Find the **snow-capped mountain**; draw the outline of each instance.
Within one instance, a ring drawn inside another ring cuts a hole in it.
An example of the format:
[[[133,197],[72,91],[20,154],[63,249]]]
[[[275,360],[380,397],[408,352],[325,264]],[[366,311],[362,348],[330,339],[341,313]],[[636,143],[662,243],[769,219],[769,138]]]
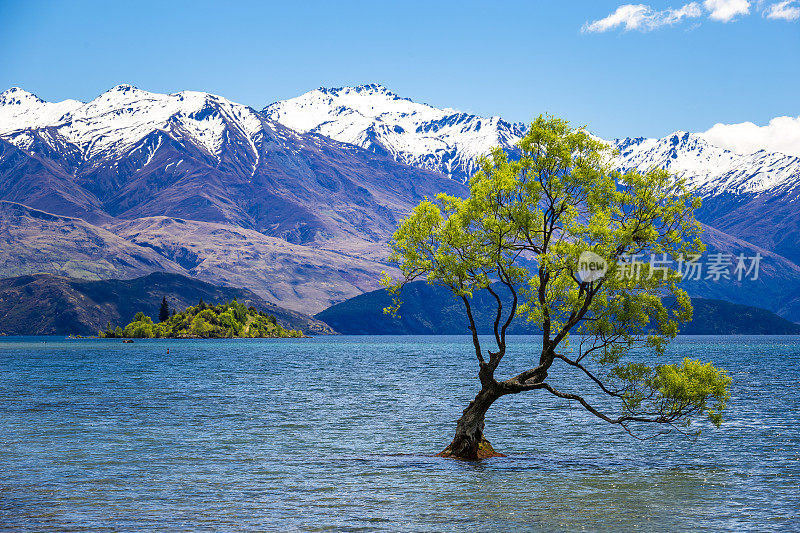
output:
[[[698,219],[733,236],[782,255],[795,262],[800,262],[800,214],[797,208],[797,201],[800,196],[800,158],[762,150],[747,154],[740,154],[714,145],[697,133],[677,132],[661,139],[630,138],[613,141],[620,154],[615,164],[622,170],[635,170],[644,171],[655,166],[685,177],[703,200],[703,205],[697,213]]]
[[[47,102],[28,92],[18,87],[13,87],[0,94],[0,134],[4,134],[17,129],[28,129],[48,126],[58,122],[62,116],[83,105],[83,103],[76,100],[67,100],[56,103]]]
[[[386,242],[399,221],[422,197],[442,192],[465,194],[464,180],[473,173],[478,159],[496,145],[511,150],[526,128],[494,117],[489,119],[415,103],[377,85],[312,91],[295,99],[274,103],[261,112],[216,95],[189,91],[165,95],[120,85],[86,103],[70,100],[50,104],[17,87],[0,93],[0,200],[33,209],[47,239],[69,239],[70,232],[61,232],[62,222],[47,213],[85,220],[91,227],[81,234],[100,235],[108,231],[136,246],[128,255],[158,254],[157,259],[206,280],[247,286],[278,304],[309,311],[375,287],[386,255]],[[622,170],[662,167],[686,177],[705,199],[697,217],[730,240],[782,255],[790,263],[800,263],[800,212],[796,207],[800,189],[800,158],[768,152],[738,154],[714,145],[698,134],[679,132],[660,139],[626,138],[610,143],[620,152],[615,164]],[[0,252],[17,257],[39,253],[26,233],[0,238]],[[70,258],[53,253],[47,259],[69,270]],[[147,273],[145,261],[134,265],[139,275]],[[102,249],[108,239],[88,239]]]
[[[311,313],[365,290],[376,289],[386,253],[385,243],[401,219],[424,197],[443,192],[462,195],[465,187],[442,175],[397,163],[393,158],[314,134],[299,133],[267,118],[250,108],[207,93],[189,92],[163,95],[121,84],[87,103],[71,101],[51,104],[19,89],[3,92],[0,101],[0,200],[26,206],[48,221],[46,240],[64,238],[64,250],[80,249],[65,242],[78,233],[59,232],[60,216],[80,218],[93,227],[82,234],[99,235],[108,230],[137,246],[142,257],[154,251],[194,276],[216,283],[243,284],[275,302]],[[0,254],[21,258],[39,253],[31,247],[40,241],[19,232],[0,237]],[[53,272],[73,269],[70,254],[53,254]],[[101,258],[105,241],[91,237],[90,244]],[[145,264],[134,265],[139,275],[147,273]]]
[[[525,132],[526,124],[508,122],[498,117],[485,118],[459,112],[452,109],[439,109],[398,96],[381,85],[372,84],[360,86],[313,90],[298,97],[270,104],[263,111],[264,115],[297,131],[318,133],[340,141],[387,153],[400,162],[441,172],[461,181],[465,180],[476,167],[476,160],[495,146],[511,149]],[[660,139],[630,138],[607,141],[621,152],[616,166],[622,169],[645,170],[654,165],[664,167],[685,176],[705,193],[716,191],[756,192],[771,189],[798,177],[800,158],[761,150],[751,154],[740,154],[715,146],[697,133],[677,132]]]
[[[716,146],[709,142],[700,133],[676,132],[661,139],[635,138],[616,139],[612,144],[620,152],[615,165],[622,170],[632,170],[645,171],[654,166],[667,169],[674,173],[685,177],[701,196],[707,197],[723,194],[752,194],[789,188],[800,184],[800,158],[779,153],[761,150],[753,153],[741,154]]]
[[[45,129],[48,143],[53,148],[70,147],[76,149],[83,161],[123,156],[137,147],[143,139],[154,132],[169,132],[189,140],[197,148],[209,155],[220,158],[224,143],[236,137],[255,160],[257,156],[255,145],[264,120],[255,110],[212,94],[190,91],[166,95],[144,91],[128,85],[118,85],[87,103],[70,100],[57,103],[46,102],[20,88],[13,88],[0,94],[0,135],[22,149],[30,148],[35,142],[36,132]]]
[[[498,117],[484,118],[459,112],[452,109],[439,109],[398,96],[381,85],[372,85],[314,90],[295,98],[274,103],[262,110],[265,116],[297,131],[318,133],[340,141],[388,154],[400,162],[440,172],[463,182],[475,171],[478,158],[497,145],[511,151],[527,127],[521,123],[511,123]],[[677,132],[660,139],[629,138],[606,141],[621,152],[614,165],[623,170],[645,170],[653,166],[663,167],[682,175],[705,196],[727,193],[741,194],[756,193],[794,185],[800,180],[800,158],[779,153],[761,151],[749,154],[740,154],[714,145],[697,133]]]
[[[513,124],[496,117],[488,119],[422,104],[398,96],[379,84],[315,90],[298,97],[269,105],[263,111],[264,115],[297,131],[317,133],[388,155],[404,163],[441,172],[458,181],[464,181],[475,171],[478,158],[488,153],[493,146],[500,146],[514,153],[514,145],[525,132],[524,124]],[[697,133],[677,132],[660,139],[630,138],[605,141],[620,152],[612,164],[619,169],[644,171],[652,167],[665,168],[685,178],[705,201],[699,215],[703,221],[766,248],[788,253],[793,260],[800,261],[800,253],[795,230],[795,201],[800,193],[800,157],[764,151],[742,154],[715,145]],[[754,217],[774,225],[772,232],[750,222]],[[766,199],[770,208],[764,212]]]
[[[0,94],[0,138],[28,155],[48,162],[37,167],[40,179],[58,182],[36,208],[44,209],[79,198],[84,210],[57,214],[86,216],[89,204],[104,215],[125,218],[169,214],[190,218],[202,215],[206,221],[228,222],[304,242],[343,232],[363,235],[389,235],[399,215],[412,206],[413,198],[445,189],[456,190],[449,179],[395,163],[392,159],[314,134],[299,133],[265,118],[251,108],[208,93],[187,91],[168,95],[144,91],[128,85],[119,85],[85,104],[73,101],[50,104],[18,88]],[[29,181],[30,173],[11,172],[7,177],[15,183],[1,199],[25,203],[36,184]],[[8,161],[27,161],[12,149],[0,147],[0,154]],[[332,205],[341,201],[337,209],[310,209],[324,201]],[[364,204],[355,208],[355,200]]]
[[[322,88],[308,92],[298,97],[269,105],[262,112],[265,116],[297,131],[318,133],[342,142],[353,144],[380,153],[385,153],[402,163],[442,173],[464,183],[476,169],[477,160],[495,146],[512,147],[524,132],[524,124],[512,124],[497,117],[485,118],[449,109],[440,109],[398,96],[381,85],[370,84],[354,87]]]

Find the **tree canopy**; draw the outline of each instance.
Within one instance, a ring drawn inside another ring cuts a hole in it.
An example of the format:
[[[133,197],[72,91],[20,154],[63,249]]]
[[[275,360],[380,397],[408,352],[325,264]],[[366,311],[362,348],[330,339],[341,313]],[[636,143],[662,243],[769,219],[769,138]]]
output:
[[[169,305],[165,297],[163,297],[162,300],[159,311],[159,322],[164,322],[169,318],[170,314]]]
[[[260,338],[283,337],[303,337],[302,331],[284,329],[273,316],[244,305],[235,300],[214,306],[210,306],[201,300],[197,306],[190,306],[184,312],[171,315],[166,320],[156,323],[142,312],[138,312],[130,324],[113,329],[109,326],[105,332],[100,332],[100,336],[110,338],[230,338],[237,337]]]
[[[402,271],[401,279],[384,278],[384,284],[398,294],[404,284],[419,278],[448,288],[463,301],[469,319],[482,390],[489,405],[501,395],[539,389],[577,402],[598,417],[631,431],[637,422],[651,422],[685,429],[692,417],[701,413],[719,425],[731,381],[722,369],[688,358],[674,365],[632,355],[643,349],[657,358],[664,355],[666,343],[677,334],[679,323],[692,319],[691,299],[679,286],[682,274],[672,267],[635,261],[636,256],[657,257],[670,265],[705,249],[700,239],[701,229],[693,214],[701,202],[687,190],[684,181],[660,169],[619,173],[610,168],[612,149],[582,129],[574,129],[564,120],[540,115],[518,144],[520,158],[512,160],[499,147],[480,162],[480,170],[469,180],[469,197],[461,198],[444,194],[421,202],[399,226],[391,242],[391,259]],[[502,381],[494,375],[507,349],[506,330],[516,319],[529,321],[532,331],[542,331],[541,351],[533,356],[529,367]],[[616,413],[601,410],[575,391],[556,389],[546,379],[557,363],[580,372],[602,393],[615,401]],[[477,291],[489,291],[496,302],[491,350],[483,350],[469,302]],[[589,252],[602,259],[607,269],[603,277],[589,279],[581,273],[580,258]],[[456,438],[450,448],[453,455],[470,455],[479,443],[470,441],[464,454]],[[507,288],[511,299],[503,300],[491,284],[499,283]],[[483,419],[471,440],[482,439]],[[661,298],[668,296],[674,304],[667,308]],[[387,312],[397,312],[399,297]]]

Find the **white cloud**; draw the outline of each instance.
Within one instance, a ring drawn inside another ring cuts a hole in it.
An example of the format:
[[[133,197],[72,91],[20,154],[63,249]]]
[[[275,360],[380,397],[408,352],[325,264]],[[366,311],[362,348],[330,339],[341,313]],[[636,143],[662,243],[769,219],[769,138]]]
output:
[[[585,23],[581,29],[583,33],[600,33],[618,29],[626,31],[648,32],[665,26],[674,25],[685,20],[700,18],[704,13],[699,2],[691,2],[677,9],[669,8],[662,10],[655,10],[648,4],[622,4],[615,11],[604,18]],[[709,19],[727,23],[749,14],[753,2],[746,0],[703,0],[702,6],[708,14]],[[757,0],[755,10],[761,12],[767,19],[794,21],[800,19],[800,0],[784,0],[770,3],[765,9],[768,0]],[[697,27],[700,23],[695,23],[690,29]]]
[[[618,7],[615,12],[602,19],[584,24],[581,31],[585,33],[590,32],[604,32],[623,27],[625,31],[637,30],[644,32],[653,30],[663,26],[676,24],[684,19],[700,17],[702,13],[699,4],[694,1],[678,9],[669,8],[661,11],[655,11],[650,6],[642,4],[625,4]]]
[[[764,13],[764,17],[771,19],[777,19],[789,21],[794,21],[800,19],[800,6],[797,5],[794,0],[788,0],[772,4]]]
[[[800,117],[783,116],[774,118],[765,126],[759,126],[751,122],[747,122],[736,124],[717,124],[702,134],[704,138],[713,144],[740,153],[751,153],[762,149],[773,152],[779,152],[800,157]]]
[[[706,10],[709,11],[709,18],[723,22],[729,22],[739,15],[745,15],[749,14],[750,4],[749,0],[705,0],[703,4]]]
[[[695,18],[700,17],[702,13],[700,7],[696,2],[692,2],[683,6],[680,9],[674,10],[670,8],[664,11],[660,12],[664,17],[660,20],[665,24],[674,24],[679,22],[685,18]]]
[[[641,4],[637,5],[628,4],[619,6],[615,12],[602,19],[587,23],[582,28],[582,32],[605,32],[620,26],[625,26],[626,31],[640,28],[644,20],[646,14],[650,8]]]

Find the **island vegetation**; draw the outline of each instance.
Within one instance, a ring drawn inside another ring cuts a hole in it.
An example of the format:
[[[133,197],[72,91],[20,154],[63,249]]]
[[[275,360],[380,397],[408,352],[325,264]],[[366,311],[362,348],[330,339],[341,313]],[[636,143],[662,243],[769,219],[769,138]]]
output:
[[[701,204],[680,179],[661,169],[620,173],[609,168],[611,149],[581,129],[573,129],[565,120],[540,116],[517,144],[519,155],[512,158],[499,148],[481,162],[480,170],[471,178],[469,198],[441,195],[418,205],[393,235],[391,259],[403,273],[400,279],[384,278],[384,284],[396,294],[415,278],[444,287],[459,297],[468,317],[480,390],[458,420],[453,439],[440,456],[473,459],[498,455],[484,436],[485,414],[504,395],[536,391],[551,394],[635,435],[644,426],[687,432],[689,421],[702,415],[718,426],[728,399],[731,379],[724,370],[688,357],[676,364],[661,363],[668,342],[692,316],[691,300],[679,284],[683,276],[672,268],[630,270],[631,258],[644,253],[675,260],[704,250],[694,212]],[[507,331],[517,318],[526,321],[531,332],[541,336],[541,349],[529,355],[529,361],[503,380],[495,375],[508,349]],[[493,345],[489,350],[480,335],[472,303],[480,291],[496,304],[490,318]],[[511,295],[505,306],[498,285]],[[582,271],[582,262],[604,267]],[[397,311],[399,297],[387,312]]]
[[[304,336],[302,331],[294,329],[286,329],[279,324],[274,316],[245,305],[235,300],[216,305],[209,305],[202,301],[180,313],[169,313],[168,306],[165,298],[161,305],[159,316],[161,321],[155,322],[141,311],[136,314],[132,322],[123,327],[114,328],[109,324],[104,331],[100,331],[100,336],[106,338],[283,338],[287,337],[298,338]]]

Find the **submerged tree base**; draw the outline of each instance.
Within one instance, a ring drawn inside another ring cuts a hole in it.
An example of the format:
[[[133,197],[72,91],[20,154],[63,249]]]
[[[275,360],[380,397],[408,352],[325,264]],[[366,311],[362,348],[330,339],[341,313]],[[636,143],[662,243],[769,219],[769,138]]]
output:
[[[445,450],[435,455],[438,457],[468,460],[475,460],[484,459],[492,457],[507,457],[506,455],[495,451],[490,442],[484,438],[482,438],[477,448],[475,455],[467,457],[454,454],[452,451],[452,447],[450,444]]]

